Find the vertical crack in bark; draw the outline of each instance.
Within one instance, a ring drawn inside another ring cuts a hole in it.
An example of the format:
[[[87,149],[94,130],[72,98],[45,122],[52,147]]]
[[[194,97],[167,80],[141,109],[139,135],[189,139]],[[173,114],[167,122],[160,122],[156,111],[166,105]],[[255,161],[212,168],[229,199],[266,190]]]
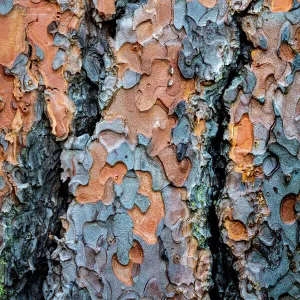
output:
[[[212,167],[214,171],[213,188],[211,195],[211,203],[208,214],[208,222],[210,226],[211,236],[208,240],[208,244],[211,251],[213,260],[212,273],[213,286],[210,291],[210,295],[211,299],[241,299],[238,286],[238,275],[234,268],[233,263],[234,259],[230,249],[228,247],[222,240],[220,233],[220,223],[217,216],[216,207],[221,197],[225,185],[226,173],[226,169],[228,158],[228,152],[229,146],[224,138],[225,133],[229,122],[229,115],[223,101],[223,93],[216,105],[218,118],[217,116],[218,130],[216,135],[212,140],[210,152],[212,159]],[[229,73],[228,80],[224,90],[230,85],[236,74],[236,70]],[[238,59],[238,65],[240,62]]]
[[[246,35],[243,30],[241,24],[242,17],[247,14],[248,9],[239,13],[236,12],[233,16],[234,21],[236,22],[239,33],[239,43],[240,47],[237,58],[236,68],[231,70],[228,74],[221,97],[217,101],[216,105],[218,130],[216,135],[212,140],[210,149],[210,153],[212,157],[212,166],[215,176],[213,179],[213,190],[211,194],[211,205],[208,214],[208,218],[211,232],[211,236],[208,240],[213,259],[212,274],[213,285],[210,291],[210,295],[211,299],[242,299],[240,295],[238,273],[234,267],[235,258],[227,244],[224,242],[220,233],[222,226],[217,214],[217,207],[222,198],[226,180],[226,173],[229,156],[230,145],[226,137],[228,133],[228,126],[230,119],[228,109],[224,103],[223,97],[225,92],[232,83],[239,75],[240,71],[244,68],[245,64],[251,64],[251,56],[250,54],[253,49],[253,45],[248,41]]]

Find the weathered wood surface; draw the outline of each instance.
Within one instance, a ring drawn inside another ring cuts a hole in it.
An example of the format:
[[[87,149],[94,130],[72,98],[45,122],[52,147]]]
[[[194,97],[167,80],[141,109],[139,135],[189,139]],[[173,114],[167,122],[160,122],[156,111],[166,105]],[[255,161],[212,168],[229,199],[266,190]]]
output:
[[[85,0],[1,0],[0,5],[0,243],[0,299],[159,299],[300,299],[299,213],[300,209],[300,5],[299,0]]]

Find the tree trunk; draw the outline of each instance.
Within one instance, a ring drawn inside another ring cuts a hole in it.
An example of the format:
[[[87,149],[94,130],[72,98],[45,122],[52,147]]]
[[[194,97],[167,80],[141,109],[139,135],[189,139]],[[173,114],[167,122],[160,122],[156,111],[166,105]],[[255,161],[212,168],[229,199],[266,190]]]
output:
[[[0,229],[0,299],[213,299],[300,299],[299,213],[300,209],[300,0],[52,0],[1,0],[0,5],[0,200],[1,206]]]

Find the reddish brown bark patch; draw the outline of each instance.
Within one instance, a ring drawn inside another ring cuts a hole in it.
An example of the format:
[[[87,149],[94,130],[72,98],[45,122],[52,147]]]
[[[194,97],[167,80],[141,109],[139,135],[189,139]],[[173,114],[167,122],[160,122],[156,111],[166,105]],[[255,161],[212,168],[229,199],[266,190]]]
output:
[[[132,210],[128,211],[129,215],[133,221],[134,225],[134,229],[133,230],[134,234],[139,235],[146,243],[151,244],[155,244],[157,241],[156,232],[160,221],[165,215],[165,210],[164,203],[162,197],[161,192],[154,192],[152,189],[152,178],[149,172],[136,171],[140,181],[140,186],[138,192],[143,195],[148,197],[150,200],[150,206],[146,213],[142,213],[140,209],[135,206]]]
[[[292,8],[293,2],[292,0],[272,0],[270,3],[270,10],[273,12],[279,13],[280,12],[286,12],[290,10]]]
[[[26,49],[24,24],[25,20],[25,9],[19,6],[15,6],[13,10],[9,14],[4,16],[0,16],[0,64],[11,68],[17,56]]]
[[[160,152],[159,157],[163,164],[166,175],[171,182],[176,186],[178,187],[182,187],[187,179],[192,165],[191,164],[190,160],[187,158],[183,159],[180,163],[177,159],[176,154],[176,147],[172,146],[169,146]]]
[[[208,8],[212,8],[217,4],[217,0],[198,0],[202,5]]]
[[[133,277],[137,275],[139,271],[139,265],[142,264],[144,257],[142,248],[139,243],[135,241],[132,248],[130,249],[129,254],[129,263],[125,266],[119,263],[116,255],[113,256],[112,261],[112,268],[115,275],[120,281],[128,286],[132,286],[133,284]]]
[[[289,62],[293,62],[294,58],[295,58],[295,54],[291,47],[288,44],[284,43],[280,45],[280,52],[279,57],[283,60]]]
[[[115,0],[98,0],[98,6],[97,8],[98,12],[106,17],[109,17],[116,13]]]
[[[295,205],[297,200],[295,195],[290,194],[290,195],[285,196],[282,200],[280,208],[280,216],[282,221],[286,224],[293,224],[296,220],[297,216],[295,210]]]
[[[252,159],[253,159],[252,155],[249,155],[252,149],[254,141],[253,130],[253,125],[249,118],[248,114],[244,114],[239,122],[232,126],[231,134],[232,142],[232,148],[229,154],[230,158],[238,165],[238,168],[243,169],[252,165]]]
[[[238,241],[247,240],[248,236],[247,231],[245,226],[242,222],[235,220],[226,220],[225,223],[225,228],[226,228],[228,232],[229,238],[235,241]]]
[[[72,120],[75,109],[73,102],[62,92],[57,90],[48,90],[45,92],[46,98],[47,112],[49,117],[52,129],[52,134],[56,136],[58,140],[63,140],[67,138],[69,134]]]

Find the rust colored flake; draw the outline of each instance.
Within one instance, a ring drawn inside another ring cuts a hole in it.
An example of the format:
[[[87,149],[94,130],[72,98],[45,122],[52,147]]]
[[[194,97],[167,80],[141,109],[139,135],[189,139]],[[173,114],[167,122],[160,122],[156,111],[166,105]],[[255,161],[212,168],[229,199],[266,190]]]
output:
[[[66,232],[70,229],[70,224],[68,220],[63,217],[60,218],[61,221],[63,230]]]
[[[212,8],[217,4],[217,0],[198,0],[199,2],[200,3],[204,6],[208,8]]]
[[[39,91],[35,90],[28,93],[25,93],[20,101],[18,101],[18,107],[20,110],[22,114],[23,124],[22,131],[24,134],[23,138],[24,140],[26,134],[30,131],[35,120],[35,104],[38,96],[38,92]],[[23,142],[25,145],[25,140]]]
[[[63,12],[61,12],[59,8],[56,5],[57,9],[57,12],[55,16],[55,17],[58,22],[58,32],[66,36],[68,35],[68,31],[69,32],[72,30],[78,30],[80,23],[81,19],[71,11],[69,10],[67,10]],[[81,1],[83,0],[79,0],[78,3]]]
[[[206,130],[206,121],[204,119],[200,119],[198,117],[194,125],[194,131],[195,135],[199,137],[203,135],[203,134]]]
[[[295,206],[297,199],[296,195],[293,195],[291,194],[284,197],[281,202],[280,211],[280,216],[282,221],[286,224],[292,224],[296,221],[297,217],[295,209]]]
[[[141,67],[142,71],[144,74],[151,75],[153,62],[156,60],[164,60],[169,61],[168,53],[167,48],[165,45],[161,45],[158,41],[151,41],[151,42],[144,46],[143,51],[142,49],[141,60],[142,58]]]
[[[14,4],[16,5],[17,4],[24,7],[29,8],[33,7],[37,7],[41,5],[45,5],[43,4],[47,3],[47,0],[14,0]]]
[[[271,0],[269,6],[271,11],[276,13],[283,12],[287,12],[291,9],[293,4],[293,0]]]
[[[279,57],[283,60],[289,62],[293,62],[294,58],[295,58],[295,54],[291,47],[288,44],[284,43],[280,45]]]
[[[119,263],[116,254],[112,257],[112,268],[115,275],[120,281],[128,286],[132,286],[134,282],[133,281],[133,277],[134,277],[139,274],[138,273],[139,268],[137,268],[137,266],[143,263],[144,256],[143,254],[143,250],[139,243],[135,241],[134,240],[133,247],[130,249],[129,254],[129,263],[125,266]]]
[[[248,236],[247,230],[245,226],[241,221],[233,220],[226,220],[225,223],[225,228],[226,228],[228,232],[229,238],[235,241],[238,241],[247,240]]]
[[[45,92],[45,98],[47,107],[47,111],[50,121],[52,129],[52,134],[56,136],[58,140],[63,140],[67,138],[69,134],[71,124],[75,110],[74,103],[62,92],[58,90],[53,90],[47,89]]]
[[[44,59],[38,62],[39,71],[42,76],[44,85],[49,88],[54,88],[66,92],[67,90],[67,83],[64,77],[64,66],[56,70],[53,70],[53,62],[58,49],[60,49],[54,45],[54,38],[48,31],[49,26],[57,26],[57,31],[62,34],[66,35],[69,30],[74,29],[78,29],[79,23],[79,18],[69,11],[62,13],[57,5],[46,1],[41,1],[40,3],[29,7],[26,20],[28,24],[26,32],[33,49],[34,49],[36,44],[44,53]],[[80,61],[79,58],[80,51],[75,46],[70,49],[70,65],[67,70],[73,73],[80,70],[81,65],[78,65]]]
[[[7,151],[6,156],[7,160],[14,164],[17,163],[17,155],[19,152],[18,147],[26,145],[26,135],[30,130],[35,120],[35,104],[37,97],[37,91],[33,91],[28,93],[23,94],[17,100],[14,96],[14,92],[16,85],[16,80],[12,76],[8,76],[4,74],[3,66],[0,66],[0,84],[1,88],[0,93],[0,127],[6,134],[5,138],[11,144]]]
[[[139,8],[135,13],[133,21],[133,30],[137,29],[138,25],[143,23],[149,20],[153,25],[153,32],[157,35],[161,34],[163,28],[170,24],[172,17],[172,6],[170,0],[149,0],[144,6]]]
[[[248,114],[244,114],[239,122],[234,125],[230,125],[231,129],[230,131],[231,135],[231,139],[232,147],[229,155],[232,160],[241,167],[246,167],[252,165],[252,156],[248,154],[251,152],[253,145],[254,141],[253,130],[253,125],[249,118]]]
[[[266,63],[266,64],[254,66],[253,69],[254,74],[255,72],[257,82],[255,88],[252,95],[259,99],[264,98],[267,88],[267,81],[268,77],[273,75],[275,71],[274,69],[274,65],[272,64]]]
[[[143,75],[140,82],[138,94],[136,96],[136,104],[140,111],[144,111],[149,110],[159,99],[167,108],[174,107],[177,102],[183,99],[187,100],[188,96],[194,89],[194,81],[185,81],[181,76],[175,62],[172,64],[165,60],[155,60],[152,64],[151,75]]]
[[[166,91],[169,82],[171,78],[171,74],[169,72],[169,63],[165,61],[159,60],[155,60],[152,65],[152,70],[150,76],[144,75],[141,79],[138,92],[136,96],[136,105],[140,111],[146,111],[150,109],[154,105],[158,99],[162,99],[163,102],[171,102],[165,106],[169,107],[175,99],[170,97],[172,99],[166,99],[167,96]]]
[[[183,186],[189,174],[191,167],[191,163],[189,159],[187,158],[184,159],[180,162],[178,162],[176,155],[176,147],[174,146],[170,146],[168,147],[167,147],[159,153],[158,157],[162,161],[166,175],[171,182],[176,186],[179,187]]]
[[[50,5],[45,8],[48,14],[40,14],[38,9],[32,9],[30,17],[34,20],[29,24],[27,30],[27,34],[30,40],[33,44],[38,46],[42,50],[44,54],[44,59],[39,62],[39,70],[42,75],[43,81],[45,86],[49,88],[54,88],[58,89],[62,91],[66,91],[67,86],[66,82],[63,77],[63,72],[62,68],[54,71],[52,67],[54,58],[58,49],[59,48],[54,46],[54,42],[53,36],[48,33],[47,29],[49,24],[56,21],[56,16],[57,10],[55,5]]]
[[[186,262],[188,267],[196,271],[198,265],[200,261],[198,259],[200,253],[199,252],[197,239],[195,237],[191,236],[189,237],[187,244],[187,250],[185,255],[183,256],[185,261]],[[199,278],[197,273],[195,277]],[[183,223],[183,226],[187,225]]]
[[[253,92],[253,96],[261,99],[265,97],[269,87],[271,81],[269,80],[270,78],[278,84],[279,83],[284,84],[285,78],[290,72],[290,63],[280,58],[278,54],[280,51],[279,47],[281,44],[280,37],[280,33],[282,29],[283,23],[276,18],[266,18],[266,16],[263,20],[263,25],[261,29],[259,29],[258,40],[263,40],[266,48],[265,50],[259,48],[259,47],[252,51],[251,54],[253,61],[252,66],[252,70],[255,74],[256,78],[256,86]],[[250,25],[248,33],[253,31],[252,30]],[[250,40],[253,41],[253,40],[250,36]],[[247,34],[247,28],[245,28],[246,32]]]
[[[171,1],[169,0],[157,0],[156,3],[156,32],[160,32],[164,27],[170,24],[172,17],[172,8]]]
[[[145,242],[149,244],[153,244],[157,243],[156,230],[157,232],[158,225],[161,220],[165,215],[165,211],[164,204],[162,197],[161,192],[154,192],[152,189],[152,181],[151,174],[147,172],[135,171],[140,181],[140,186],[138,192],[143,195],[148,197],[150,200],[150,206],[146,213],[142,213],[140,209],[135,206],[132,210],[128,211],[129,215],[133,221],[134,225],[134,229],[133,230],[134,234],[139,235]]]
[[[137,135],[142,133],[145,137],[149,138],[153,137],[157,134],[161,135],[162,134],[166,135],[171,136],[171,129],[174,124],[174,118],[168,116],[168,113],[160,105],[156,104],[149,110],[144,112],[140,112],[136,105],[135,101],[135,97],[138,91],[137,86],[129,90],[120,90],[116,96],[108,110],[105,113],[105,119],[117,118],[121,117],[124,118],[129,130],[128,134],[128,138],[131,144],[137,144]],[[165,133],[153,131],[154,129],[160,127]],[[157,145],[158,148],[162,146]],[[162,142],[155,139],[160,143]],[[153,146],[156,148],[156,145]]]
[[[111,17],[112,15],[116,13],[115,0],[98,0],[98,2],[97,9],[100,14],[107,18],[107,17]]]
[[[252,182],[252,183],[258,178],[262,178],[263,176],[263,171],[261,166],[253,167],[255,166],[247,166],[247,167],[242,169],[242,182]]]
[[[152,22],[148,21],[140,24],[136,29],[137,39],[140,44],[144,44],[145,43],[151,39],[154,32],[154,28]]]
[[[152,40],[143,47],[138,43],[133,44],[125,43],[119,50],[116,54],[118,67],[119,67],[119,75],[123,75],[124,71],[128,68],[133,71],[141,74],[145,74],[150,75],[152,72],[152,65],[154,60],[169,60],[167,48],[166,46],[162,45],[156,40]]]
[[[189,95],[195,90],[195,85],[194,80],[184,80],[179,71],[177,62],[180,45],[176,44],[171,46],[166,47],[160,44],[156,41],[151,41],[150,43],[146,44],[144,48],[141,48],[140,44],[124,44],[116,54],[117,58],[119,72],[119,76],[123,76],[124,72],[128,69],[143,75],[139,84],[139,89],[136,95],[136,104],[140,111],[144,111],[149,110],[159,99],[167,108],[174,107],[177,102],[181,100],[187,100]]]
[[[155,123],[154,126],[152,133],[152,138],[150,146],[149,153],[152,156],[156,156],[171,143],[171,138],[170,133],[172,129],[175,125],[176,121],[174,117],[171,117],[164,121]]]
[[[294,48],[299,54],[300,50],[300,27],[296,30],[294,40]]]
[[[104,185],[103,192],[103,196],[102,194],[101,201],[106,205],[111,205],[113,203],[114,199],[114,180],[112,178],[108,178]]]
[[[145,3],[143,7],[140,7],[135,11],[133,19],[133,30],[136,30],[137,26],[140,24],[149,20],[153,22],[155,19],[155,2],[157,2],[152,0]]]
[[[105,148],[100,142],[94,141],[89,147],[89,152],[90,150],[93,160],[93,164],[91,169],[89,173],[90,175],[89,183],[85,186],[81,185],[77,187],[76,194],[76,200],[81,203],[95,203],[99,201],[103,198],[105,190],[105,186],[101,185],[99,181],[99,176],[101,171],[104,167],[106,163],[107,156],[107,152]]]
[[[13,164],[17,164],[17,156],[20,151],[22,146],[25,146],[26,142],[26,135],[30,130],[35,120],[35,102],[37,98],[37,91],[33,91],[25,94],[22,98],[22,100],[17,102],[12,99],[13,103],[10,103],[10,107],[14,105],[14,114],[10,124],[8,128],[6,128],[7,132],[5,138],[10,144],[6,156],[7,161]]]
[[[99,174],[100,179],[100,183],[103,184],[110,178],[112,178],[115,183],[120,185],[122,182],[123,178],[125,175],[127,171],[127,168],[125,164],[120,162],[119,162],[112,166],[111,166],[107,164],[104,167],[100,172],[100,176]]]
[[[119,162],[113,166],[106,164],[102,170],[100,171],[99,178],[99,186],[98,188],[100,192],[102,187],[103,191],[102,189],[102,195],[101,199],[102,201],[105,205],[109,205],[113,203],[114,197],[114,183],[118,184],[120,185],[127,171],[127,168],[125,164]]]
[[[76,198],[78,202],[85,203],[93,203],[101,201],[106,205],[112,204],[114,197],[114,183],[121,184],[124,177],[127,171],[126,165],[120,162],[115,164],[114,166],[110,166],[109,164],[105,163],[107,155],[106,151],[102,144],[97,142],[93,142],[90,148],[93,159],[93,163],[92,168],[90,171],[90,179],[88,185],[84,186],[78,186],[76,193]],[[101,153],[98,151],[102,151]]]
[[[170,65],[169,72],[172,74],[171,81],[168,82],[167,94],[173,97],[177,100],[183,100],[187,101],[190,95],[195,92],[195,79],[186,79],[182,76],[178,66],[178,54],[182,47],[177,40],[175,44],[174,42],[167,47],[168,53],[168,60],[170,61]],[[165,105],[168,107],[170,106]]]
[[[26,36],[24,29],[25,25],[25,20],[26,10],[19,6],[15,6],[12,11],[8,14],[4,16],[0,16],[0,64],[7,67],[12,67],[15,60],[19,54],[26,51],[26,44],[25,40]]]
[[[0,87],[1,85],[0,94],[0,106],[1,104],[0,111],[0,128],[5,130],[5,131],[9,128],[14,117],[15,111],[13,103],[12,103],[14,99],[13,95],[14,85],[14,80],[12,76],[8,76],[4,74],[4,70],[2,66],[0,66]]]
[[[7,154],[6,160],[13,164],[17,164],[17,157],[19,145],[19,141],[18,137],[22,128],[23,124],[23,120],[21,111],[18,107],[15,114],[11,124],[11,130],[10,132],[6,134],[5,139],[11,144]]]
[[[137,43],[135,44],[126,43],[121,46],[121,47],[116,53],[116,59],[118,66],[118,77],[122,77],[126,69],[128,69],[128,68],[133,71],[138,73],[142,73],[141,68],[141,53],[142,49],[141,45]]]

